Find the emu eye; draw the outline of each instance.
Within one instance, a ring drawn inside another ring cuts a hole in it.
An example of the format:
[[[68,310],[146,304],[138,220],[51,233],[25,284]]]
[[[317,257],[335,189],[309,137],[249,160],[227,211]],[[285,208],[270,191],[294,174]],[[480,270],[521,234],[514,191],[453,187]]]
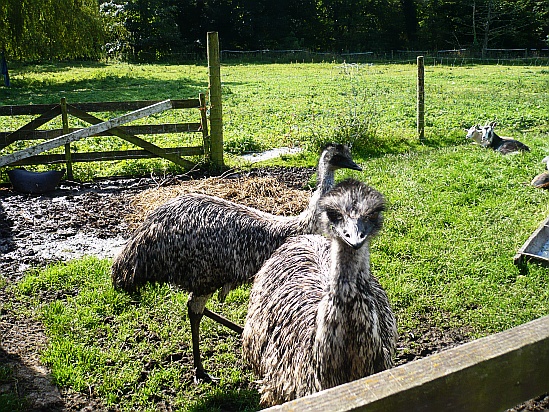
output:
[[[329,220],[336,223],[341,221],[342,219],[342,215],[338,212],[334,210],[327,210],[327,213],[326,211]]]

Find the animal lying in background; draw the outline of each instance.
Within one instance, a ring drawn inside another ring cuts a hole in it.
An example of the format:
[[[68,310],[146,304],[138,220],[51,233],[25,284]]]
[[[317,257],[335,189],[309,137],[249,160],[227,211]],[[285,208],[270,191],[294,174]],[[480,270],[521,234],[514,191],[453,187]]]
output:
[[[385,200],[379,192],[358,181],[350,179],[342,182],[322,198],[319,205],[323,227],[328,239],[318,235],[306,235],[290,238],[267,260],[257,275],[251,293],[247,317],[243,334],[243,355],[260,378],[261,403],[265,405],[278,404],[364,377],[392,367],[397,335],[396,323],[386,293],[378,281],[370,272],[370,239],[382,228],[382,213],[385,208]]]
[[[165,282],[177,285],[190,293],[187,305],[191,329],[196,380],[211,381],[212,377],[205,372],[201,360],[199,342],[199,330],[201,320],[204,314],[238,333],[242,333],[242,327],[208,310],[205,305],[214,292],[219,290],[219,299],[223,300],[230,290],[251,281],[262,265],[289,236],[318,232],[317,204],[320,197],[334,186],[334,171],[340,168],[362,170],[352,159],[350,151],[345,145],[331,144],[324,149],[317,164],[318,184],[306,210],[297,216],[287,217],[277,216],[212,196],[197,194],[187,194],[172,200],[153,211],[133,234],[113,263],[111,270],[112,283],[115,287],[131,291],[148,282]]]
[[[497,135],[494,130],[497,122],[492,122],[487,125],[482,127],[482,143],[481,144],[487,147],[499,152],[504,155],[506,154],[523,151],[530,151],[529,147],[523,143],[513,139],[509,138],[503,138]]]
[[[484,146],[482,138],[482,130],[478,124],[470,128],[465,130],[467,133],[466,138],[471,140],[480,145]]]
[[[539,174],[532,180],[531,185],[538,188],[549,189],[549,170],[547,170],[544,172]],[[549,155],[544,158],[541,162],[546,164],[546,169],[549,169]]]

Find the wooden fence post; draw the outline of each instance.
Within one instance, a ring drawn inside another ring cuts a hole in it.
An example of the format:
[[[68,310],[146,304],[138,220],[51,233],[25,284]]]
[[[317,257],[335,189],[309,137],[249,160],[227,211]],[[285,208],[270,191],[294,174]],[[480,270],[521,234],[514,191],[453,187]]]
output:
[[[418,56],[417,59],[418,74],[417,75],[417,131],[420,142],[424,140],[424,100],[424,56]]]
[[[200,92],[199,96],[199,100],[201,119],[201,126],[203,137],[204,155],[206,162],[211,162],[211,137],[209,131],[206,110],[206,98],[204,94]]]
[[[223,138],[222,115],[221,85],[219,47],[218,32],[207,32],[207,52],[208,64],[209,86],[210,112],[210,154],[213,165],[220,168],[224,166],[223,153]]]
[[[63,134],[65,135],[69,133],[68,116],[66,98],[62,97],[60,102],[62,122]],[[65,144],[65,155],[67,171],[66,170],[67,179],[73,180],[72,159],[71,148],[70,142]]]

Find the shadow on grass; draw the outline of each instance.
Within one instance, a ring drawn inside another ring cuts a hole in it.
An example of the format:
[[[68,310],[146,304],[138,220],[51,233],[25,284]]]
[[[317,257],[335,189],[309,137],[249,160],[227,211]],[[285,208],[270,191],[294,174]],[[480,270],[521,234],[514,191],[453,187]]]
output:
[[[45,378],[27,367],[19,356],[7,352],[2,348],[0,348],[0,412],[20,412],[32,410],[42,410],[55,411],[60,404],[55,402],[38,406],[38,409],[31,409],[36,406],[26,396],[30,388],[34,386],[36,381],[39,381]]]
[[[204,397],[198,401],[188,409],[188,412],[250,412],[260,410],[259,402],[260,396],[257,391],[247,390],[236,390],[224,391],[220,388],[213,393]]]
[[[27,104],[32,100],[32,104],[46,104],[57,103],[61,97],[67,98],[67,103],[107,101],[121,101],[178,99],[197,98],[199,94],[207,92],[208,82],[207,73],[205,72],[203,81],[197,81],[186,78],[170,80],[161,80],[144,77],[112,74],[83,79],[62,81],[55,79],[36,80],[31,78],[14,78],[11,87],[3,100],[3,104],[12,105]]]

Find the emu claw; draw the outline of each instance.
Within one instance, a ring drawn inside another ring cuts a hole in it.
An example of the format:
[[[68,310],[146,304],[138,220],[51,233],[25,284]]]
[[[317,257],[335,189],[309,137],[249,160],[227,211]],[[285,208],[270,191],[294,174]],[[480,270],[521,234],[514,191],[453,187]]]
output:
[[[220,379],[207,373],[202,369],[197,369],[195,373],[194,382],[195,384],[208,383],[216,384],[219,383]]]

